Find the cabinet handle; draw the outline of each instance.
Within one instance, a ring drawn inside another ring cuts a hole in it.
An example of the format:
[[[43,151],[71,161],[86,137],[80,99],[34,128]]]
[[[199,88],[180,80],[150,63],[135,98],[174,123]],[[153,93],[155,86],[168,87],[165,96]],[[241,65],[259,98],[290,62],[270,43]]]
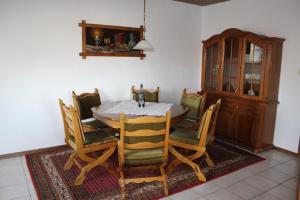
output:
[[[219,65],[216,65],[216,68],[219,69]]]

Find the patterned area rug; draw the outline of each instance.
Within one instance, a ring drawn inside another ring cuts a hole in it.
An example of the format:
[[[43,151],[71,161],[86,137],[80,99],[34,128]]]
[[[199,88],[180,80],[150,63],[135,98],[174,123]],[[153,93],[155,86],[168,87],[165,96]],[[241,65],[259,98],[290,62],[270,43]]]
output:
[[[67,147],[61,147],[54,150],[28,155],[26,155],[27,164],[36,190],[39,198],[43,200],[57,199],[68,200],[80,200],[87,199],[91,200],[102,199],[120,199],[120,189],[117,178],[112,176],[101,167],[97,167],[88,173],[85,182],[80,186],[74,186],[74,180],[79,174],[79,170],[75,165],[68,171],[64,171],[63,167],[73,150]],[[215,167],[208,167],[202,158],[196,161],[201,166],[202,172],[206,175],[207,180],[211,180],[247,166],[265,160],[258,156],[225,144],[219,142],[215,142],[207,147],[208,152],[212,159],[215,163]],[[168,183],[169,193],[172,194],[195,186],[201,184],[192,169],[183,163],[168,175]],[[164,196],[162,184],[159,182],[154,182],[150,183],[143,183],[137,184],[133,183],[126,185],[126,199],[144,199],[142,200],[158,199]],[[117,154],[115,153],[109,160],[110,164],[115,168],[117,167]]]

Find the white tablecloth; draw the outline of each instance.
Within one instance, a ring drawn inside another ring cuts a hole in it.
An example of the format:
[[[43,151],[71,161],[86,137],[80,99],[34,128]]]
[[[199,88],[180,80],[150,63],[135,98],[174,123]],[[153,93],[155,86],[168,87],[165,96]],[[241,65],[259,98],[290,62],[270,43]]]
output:
[[[166,115],[164,114],[168,111],[169,111],[173,104],[167,103],[159,103],[147,102],[145,103],[145,107],[142,108],[138,107],[138,103],[135,101],[123,101],[119,103],[105,110],[104,109],[104,113],[111,113],[118,114],[122,112],[125,114],[140,115],[160,116]]]

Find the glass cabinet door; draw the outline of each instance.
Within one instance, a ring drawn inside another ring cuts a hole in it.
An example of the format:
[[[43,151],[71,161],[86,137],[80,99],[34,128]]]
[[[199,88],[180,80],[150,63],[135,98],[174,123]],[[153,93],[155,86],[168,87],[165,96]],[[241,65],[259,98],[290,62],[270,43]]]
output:
[[[238,89],[238,83],[239,77],[238,79],[239,71],[239,38],[234,37],[230,37],[226,39],[225,39],[223,68],[222,67],[223,72],[222,81],[222,91],[231,92],[237,93]]]
[[[263,48],[260,46],[251,42],[252,41],[246,41],[244,56],[243,80],[242,82],[243,86],[243,90],[242,91],[243,95],[247,95],[255,97],[259,97],[261,92],[260,88],[261,88],[262,71],[263,67],[262,60],[263,62]]]
[[[218,43],[214,43],[214,44],[210,46],[205,49],[205,73],[204,88],[207,89],[217,89],[218,75],[218,71],[219,65],[218,67],[219,61],[219,45]]]

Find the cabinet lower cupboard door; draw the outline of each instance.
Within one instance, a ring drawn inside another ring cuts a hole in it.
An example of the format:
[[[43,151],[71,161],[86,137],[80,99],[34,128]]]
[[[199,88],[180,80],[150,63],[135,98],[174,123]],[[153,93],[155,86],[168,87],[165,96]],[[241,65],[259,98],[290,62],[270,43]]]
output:
[[[238,107],[238,109],[236,113],[236,123],[235,128],[237,131],[235,136],[235,140],[239,142],[248,146],[250,146],[253,144],[257,125],[257,114],[252,106],[243,105]]]
[[[235,133],[234,126],[233,128],[234,120],[235,108],[236,106],[234,101],[222,101],[222,105],[218,115],[218,123],[216,129],[217,135],[219,135],[225,138],[226,138],[230,139]]]

